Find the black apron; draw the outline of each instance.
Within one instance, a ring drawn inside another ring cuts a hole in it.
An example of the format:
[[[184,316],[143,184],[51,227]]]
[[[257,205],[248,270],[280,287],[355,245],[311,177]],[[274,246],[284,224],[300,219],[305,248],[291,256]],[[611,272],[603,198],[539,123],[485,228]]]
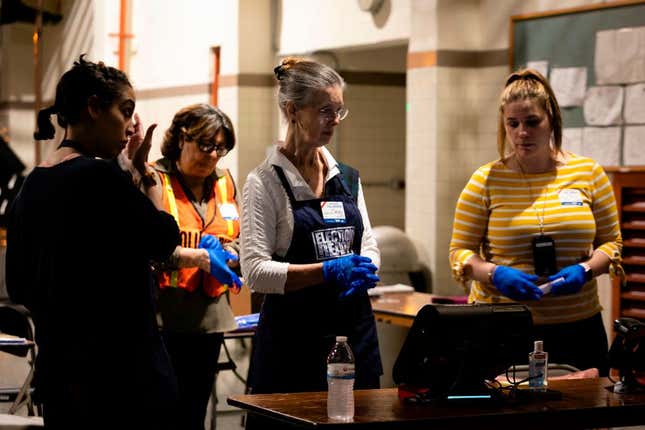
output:
[[[338,335],[347,336],[356,360],[356,378],[355,385],[357,389],[378,388],[382,369],[375,322],[369,298],[365,290],[339,300],[340,288],[333,284],[322,284],[285,294],[267,294],[262,305],[249,372],[249,387],[251,393],[264,393],[322,391],[327,391],[326,370],[326,358]],[[297,202],[281,167],[274,167],[291,202],[294,219],[294,230],[290,246],[284,258],[274,258],[294,264],[315,263],[353,253],[360,254],[363,229],[362,217],[341,175],[336,175],[325,186],[324,198]],[[342,202],[345,214],[344,221],[327,223],[322,215],[321,202]]]

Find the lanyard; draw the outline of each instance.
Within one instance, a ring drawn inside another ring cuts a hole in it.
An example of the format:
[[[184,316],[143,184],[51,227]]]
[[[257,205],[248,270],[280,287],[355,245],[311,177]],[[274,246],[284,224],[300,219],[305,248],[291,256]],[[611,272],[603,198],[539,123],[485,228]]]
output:
[[[544,235],[544,229],[545,209],[549,191],[549,186],[547,183],[546,187],[546,191],[543,202],[542,207],[541,215],[535,205],[532,204],[532,207],[538,222],[539,229],[540,235]],[[533,202],[534,197],[533,190],[531,186],[530,181],[526,178],[524,169],[516,155],[516,160],[519,167],[521,177],[528,189],[531,200]],[[539,195],[535,199],[536,203],[538,201]]]

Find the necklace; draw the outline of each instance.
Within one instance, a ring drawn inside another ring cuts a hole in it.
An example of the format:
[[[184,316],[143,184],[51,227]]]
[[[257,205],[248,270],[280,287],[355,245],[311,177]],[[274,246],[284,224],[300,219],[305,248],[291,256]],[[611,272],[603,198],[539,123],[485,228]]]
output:
[[[542,211],[541,216],[535,204],[534,206],[533,202],[531,206],[532,207],[537,219],[539,228],[540,235],[544,235],[544,227],[545,211],[546,203],[548,198],[549,190],[549,185],[547,184],[543,202],[542,207]],[[515,156],[516,161],[518,165],[523,182],[525,183],[529,191],[529,193],[532,203],[534,200],[534,196],[532,188],[530,181],[526,178],[524,169],[519,159]],[[539,195],[535,197],[536,204],[539,197]]]

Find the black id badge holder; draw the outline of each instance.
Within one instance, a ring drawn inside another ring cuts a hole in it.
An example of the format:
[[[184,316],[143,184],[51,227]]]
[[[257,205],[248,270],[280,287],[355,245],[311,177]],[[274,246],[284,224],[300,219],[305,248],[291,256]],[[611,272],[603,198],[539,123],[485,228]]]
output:
[[[546,277],[556,273],[556,260],[555,243],[551,237],[541,234],[541,235],[534,237],[532,241],[532,248],[535,270],[535,274],[541,277]]]

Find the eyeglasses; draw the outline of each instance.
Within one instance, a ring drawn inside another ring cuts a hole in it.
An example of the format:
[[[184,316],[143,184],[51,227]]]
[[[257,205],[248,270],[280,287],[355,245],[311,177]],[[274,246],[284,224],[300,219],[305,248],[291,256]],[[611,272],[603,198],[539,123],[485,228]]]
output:
[[[349,110],[344,106],[334,110],[329,107],[324,107],[319,110],[319,116],[324,118],[330,121],[338,118],[339,122],[343,120],[347,117]]]
[[[197,144],[200,151],[210,154],[214,149],[218,157],[223,157],[228,154],[229,148],[224,145],[218,145],[213,141],[207,141],[201,140],[203,141],[197,141]]]

